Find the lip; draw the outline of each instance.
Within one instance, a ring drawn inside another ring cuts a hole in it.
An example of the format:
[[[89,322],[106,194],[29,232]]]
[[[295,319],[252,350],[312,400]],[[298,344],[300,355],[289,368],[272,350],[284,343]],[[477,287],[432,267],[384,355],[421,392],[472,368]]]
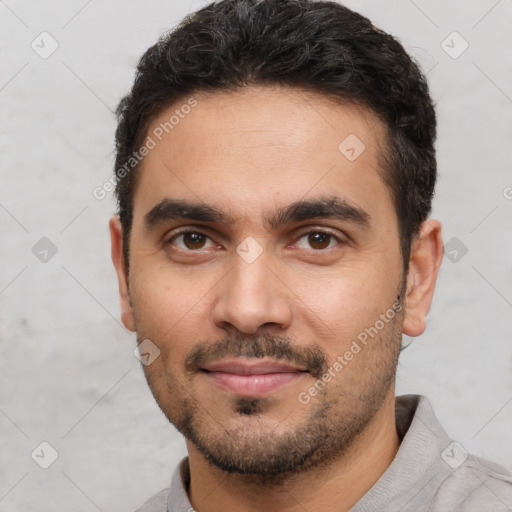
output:
[[[255,361],[238,359],[225,360],[209,364],[202,368],[203,374],[214,383],[223,389],[239,396],[261,397],[278,390],[302,378],[306,372],[303,368],[299,368],[285,363],[269,360]]]
[[[240,358],[228,359],[208,364],[201,369],[212,372],[222,372],[241,375],[259,375],[273,373],[279,373],[302,372],[306,370],[304,368],[296,367],[283,362],[270,360],[255,360]]]

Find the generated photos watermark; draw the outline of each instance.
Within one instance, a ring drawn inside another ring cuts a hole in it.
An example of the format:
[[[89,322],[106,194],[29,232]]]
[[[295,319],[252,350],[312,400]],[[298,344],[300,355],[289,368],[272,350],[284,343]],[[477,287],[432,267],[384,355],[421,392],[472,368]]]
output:
[[[369,339],[373,340],[396,315],[402,310],[403,306],[402,302],[397,301],[384,313],[380,315],[378,320],[371,326],[366,328],[357,335],[356,339],[353,340],[349,348],[341,355],[337,356],[335,361],[322,376],[315,381],[307,390],[300,393],[297,398],[301,404],[308,404],[312,398],[321,392],[326,386],[330,382],[340,374],[340,373],[368,343]]]
[[[147,155],[161,142],[165,135],[169,134],[192,110],[198,103],[196,99],[191,97],[179,108],[174,111],[167,121],[161,123],[155,128],[151,132],[137,151],[133,152],[131,156],[124,165],[115,171],[115,176],[112,176],[108,179],[100,186],[95,187],[92,192],[94,198],[101,201],[110,193],[114,191],[117,181],[126,178]]]

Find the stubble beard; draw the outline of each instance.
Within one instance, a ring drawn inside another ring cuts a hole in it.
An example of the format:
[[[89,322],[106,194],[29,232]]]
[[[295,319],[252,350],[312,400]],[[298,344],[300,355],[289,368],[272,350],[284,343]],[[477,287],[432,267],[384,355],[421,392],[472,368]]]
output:
[[[207,461],[223,471],[241,476],[261,485],[274,486],[294,475],[317,468],[326,467],[343,456],[368,426],[382,406],[394,382],[400,349],[402,321],[402,315],[397,315],[380,336],[372,340],[361,351],[371,351],[361,368],[350,374],[350,385],[336,387],[336,378],[306,406],[298,401],[293,410],[306,411],[306,419],[294,420],[291,429],[283,430],[278,422],[274,427],[257,428],[266,417],[268,398],[234,398],[231,415],[240,420],[238,427],[226,428],[205,408],[211,404],[201,405],[191,391],[192,385],[179,385],[176,377],[167,373],[164,380],[166,384],[163,390],[149,368],[145,368],[146,378],[158,404],[171,423],[191,442]],[[254,339],[241,336],[224,338],[209,354],[257,357],[294,354],[295,346],[283,338],[268,335]],[[321,376],[327,368],[327,360],[318,346],[303,356],[312,369],[312,375]],[[338,382],[348,383],[343,379],[349,367],[342,369]],[[172,395],[182,396],[178,403],[171,404]]]

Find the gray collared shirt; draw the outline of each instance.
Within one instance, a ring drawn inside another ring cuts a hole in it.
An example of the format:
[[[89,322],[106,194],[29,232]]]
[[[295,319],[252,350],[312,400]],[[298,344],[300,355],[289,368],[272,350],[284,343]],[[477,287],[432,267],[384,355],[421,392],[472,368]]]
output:
[[[427,398],[416,395],[405,395],[396,398],[396,425],[401,443],[394,460],[371,489],[357,502],[350,512],[512,512],[512,473],[500,466],[467,453],[462,446],[450,439],[438,421]],[[170,488],[163,490],[144,504],[137,512],[193,512],[187,493],[190,479],[188,457],[184,457],[174,472]]]

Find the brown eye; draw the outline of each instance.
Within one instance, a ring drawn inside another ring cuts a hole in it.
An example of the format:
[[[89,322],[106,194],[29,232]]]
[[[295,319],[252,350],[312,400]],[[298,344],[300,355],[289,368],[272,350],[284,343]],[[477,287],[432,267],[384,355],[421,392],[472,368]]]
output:
[[[206,238],[205,236],[197,233],[187,233],[183,235],[183,242],[186,247],[190,249],[200,249],[204,246]]]
[[[308,235],[308,241],[311,247],[315,249],[324,249],[328,247],[330,243],[331,236],[325,233],[319,233],[313,233]]]
[[[313,232],[306,233],[302,235],[297,243],[297,246],[302,249],[317,250],[321,250],[329,248],[334,247],[339,241],[335,235],[326,232],[318,231],[311,231]]]
[[[209,247],[214,245],[210,238],[202,233],[194,232],[189,231],[179,234],[172,238],[171,243],[180,249],[186,251],[191,251],[205,249]]]

